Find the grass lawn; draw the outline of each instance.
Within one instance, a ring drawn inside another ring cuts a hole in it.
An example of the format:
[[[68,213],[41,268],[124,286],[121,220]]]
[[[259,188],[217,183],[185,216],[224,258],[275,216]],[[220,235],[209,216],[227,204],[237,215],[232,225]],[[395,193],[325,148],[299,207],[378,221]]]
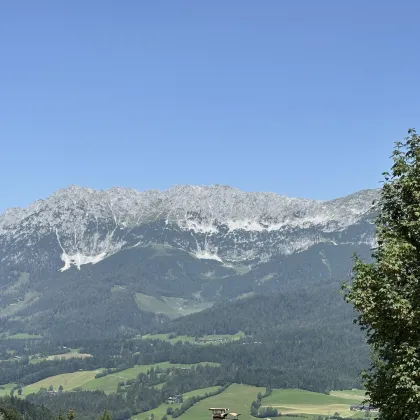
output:
[[[262,405],[275,407],[283,414],[305,414],[332,415],[336,412],[343,416],[347,417],[353,414],[349,409],[349,405],[358,404],[363,400],[363,396],[358,393],[350,391],[343,391],[335,392],[330,395],[294,389],[275,389],[270,396],[262,400]]]
[[[174,409],[180,408],[182,404],[173,404],[169,405],[165,403],[155,409],[137,415],[131,418],[134,420],[147,420],[153,413],[156,420],[160,420],[166,413],[167,408],[170,407]],[[216,387],[211,387],[199,389],[183,394],[184,401],[194,396],[204,396],[205,393],[210,393],[215,391],[220,387],[214,386]],[[170,415],[168,418],[171,419]]]
[[[208,408],[215,407],[228,408],[232,412],[241,413],[240,420],[255,420],[255,418],[250,416],[250,408],[252,401],[256,400],[257,395],[259,392],[264,393],[265,388],[254,387],[245,385],[233,384],[223,392],[220,394],[203,400],[196,404],[179,417],[179,419],[186,420],[211,420],[211,413]]]
[[[161,369],[165,369],[175,367],[189,368],[196,365],[188,364],[171,364],[168,362],[161,362],[161,363],[150,365],[138,365],[131,368],[102,377],[97,379],[93,379],[90,381],[83,384],[82,388],[86,390],[95,390],[97,389],[102,390],[108,393],[116,392],[118,383],[124,381],[131,379],[135,379],[139,373],[145,373],[152,368],[160,367]],[[206,364],[213,365],[219,365],[216,363],[204,363],[199,363],[206,366]]]
[[[67,373],[54,376],[50,377],[24,387],[21,389],[23,390],[22,395],[27,395],[31,393],[38,392],[42,388],[48,388],[51,384],[56,391],[61,384],[65,390],[71,390],[75,388],[80,387],[95,378],[95,375],[100,371],[96,371],[80,371],[71,373]]]

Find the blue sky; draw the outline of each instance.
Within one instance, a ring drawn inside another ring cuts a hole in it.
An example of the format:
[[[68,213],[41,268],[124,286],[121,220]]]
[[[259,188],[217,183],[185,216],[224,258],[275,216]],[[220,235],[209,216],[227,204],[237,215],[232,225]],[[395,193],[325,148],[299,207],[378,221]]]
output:
[[[124,186],[139,189],[165,189],[175,184],[228,184],[249,191],[272,191],[292,196],[327,199],[378,186],[383,171],[389,168],[393,142],[404,137],[408,127],[419,127],[420,58],[418,53],[420,4],[416,1],[356,0],[351,1],[321,0],[128,0],[121,2],[105,0],[27,1],[2,3],[0,15],[0,126],[1,132],[0,211],[12,206],[22,206],[71,184],[102,188]]]

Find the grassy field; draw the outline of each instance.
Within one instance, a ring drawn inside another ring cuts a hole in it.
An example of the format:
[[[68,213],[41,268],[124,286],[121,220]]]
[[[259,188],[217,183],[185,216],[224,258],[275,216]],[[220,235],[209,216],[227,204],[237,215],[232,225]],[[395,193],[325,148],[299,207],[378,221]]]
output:
[[[65,390],[71,390],[82,386],[86,383],[94,379],[96,374],[99,373],[99,369],[95,371],[81,371],[53,376],[24,387],[22,389],[22,395],[26,396],[31,393],[38,392],[42,388],[48,388],[51,384],[56,391],[61,384]]]
[[[239,340],[245,336],[245,335],[242,331],[238,332],[238,333],[230,335],[227,334],[223,335],[208,335],[201,337],[200,337],[198,342],[202,344],[211,343],[216,343],[222,341],[234,341]]]
[[[0,315],[5,316],[14,314],[20,310],[21,310],[29,306],[33,303],[38,299],[40,294],[35,292],[27,292],[24,296],[19,299],[22,299],[14,303],[12,303],[5,307],[0,310]]]
[[[212,306],[212,302],[199,302],[173,297],[164,297],[158,298],[148,295],[140,293],[136,293],[135,299],[139,309],[156,313],[162,313],[173,319],[179,317],[201,311]]]
[[[263,407],[266,406],[276,407],[281,414],[295,414],[332,415],[337,412],[342,416],[349,417],[354,414],[349,410],[349,406],[355,404],[359,404],[364,398],[362,391],[339,391],[333,392],[329,395],[301,390],[291,389],[276,389],[266,398],[262,400]],[[357,416],[361,416],[359,412]]]
[[[351,399],[357,397],[355,398],[365,397],[365,391],[363,390],[358,389],[354,389],[352,390],[336,391],[332,391],[331,390],[330,395],[345,398],[349,398]]]
[[[12,339],[22,339],[20,340],[29,339],[41,339],[42,337],[41,335],[33,334],[21,333],[17,333],[19,334],[10,335],[3,338]]]
[[[73,358],[83,358],[81,359],[93,357],[91,354],[83,353],[79,353],[79,349],[72,349],[70,352],[61,354],[47,356],[46,360],[58,360],[65,359],[65,360]]]
[[[287,389],[289,390],[273,390],[273,394],[263,400],[263,406],[272,406],[277,408],[287,419],[287,414],[294,415],[289,419],[296,420],[316,420],[319,415],[332,415],[337,412],[351,418],[364,418],[364,413],[354,412],[349,411],[349,405],[361,403],[363,396],[363,391],[339,391],[333,392],[329,395],[299,390]],[[263,393],[266,389],[244,385],[234,384],[220,394],[201,401],[192,407],[179,417],[182,420],[211,420],[211,414],[208,409],[212,407],[221,407],[228,408],[232,412],[237,412],[241,413],[241,420],[256,420],[250,414],[250,407],[259,392]],[[153,412],[156,420],[160,420],[165,413],[168,405],[164,404],[156,409],[133,417],[133,419],[143,420],[147,420]],[[174,409],[179,405],[172,405]],[[197,395],[201,395],[197,390]]]
[[[179,419],[186,420],[211,420],[211,414],[208,409],[212,407],[216,407],[229,408],[231,412],[241,413],[240,420],[255,420],[255,418],[250,416],[250,407],[259,392],[264,393],[265,389],[246,385],[233,384],[223,392],[220,394],[203,400],[196,404],[179,417]]]
[[[196,365],[172,364],[168,362],[163,362],[158,364],[150,365],[138,365],[128,369],[96,379],[92,379],[91,381],[87,382],[82,385],[82,389],[89,390],[94,390],[98,389],[108,393],[116,392],[117,388],[119,382],[124,381],[131,379],[135,379],[139,373],[145,373],[152,368],[160,367],[162,369],[173,368],[178,367],[185,368],[189,368]],[[218,365],[215,363],[199,363],[203,365],[207,364],[214,365]]]
[[[165,403],[155,409],[140,414],[136,416],[132,417],[132,420],[146,420],[150,418],[153,413],[156,420],[160,420],[166,413],[167,408],[170,407],[174,409],[180,408],[182,404],[173,404],[169,405]],[[205,393],[210,393],[215,391],[220,387],[212,387],[194,390],[194,391],[183,394],[184,401],[194,396],[204,396]]]
[[[167,361],[152,365],[139,365],[96,379],[94,376],[102,370],[86,371],[81,371],[53,376],[26,386],[23,389],[22,395],[27,395],[31,393],[37,392],[42,388],[48,388],[51,384],[56,391],[61,384],[65,390],[72,390],[79,387],[85,390],[102,390],[108,393],[116,392],[117,388],[119,382],[131,379],[135,379],[139,373],[145,373],[152,368],[159,367],[163,369],[172,368],[190,368],[198,364],[171,364]],[[217,366],[217,363],[204,362],[199,365],[210,365]],[[13,385],[7,384],[2,386],[10,389]],[[4,392],[0,388],[0,396]]]
[[[142,339],[146,339],[161,340],[167,341],[173,344],[180,341],[188,342],[192,343],[196,342],[194,337],[186,336],[178,336],[174,338],[169,339],[169,334],[149,334],[141,337]]]
[[[30,359],[30,363],[34,364],[39,363],[46,360],[56,360],[76,358],[83,358],[92,357],[92,355],[91,354],[83,353],[79,353],[79,349],[71,349],[71,351],[69,352],[60,354],[52,355],[45,357],[38,357],[34,356]]]
[[[208,335],[200,337],[198,341],[195,341],[195,337],[180,335],[173,338],[169,338],[170,334],[152,334],[146,335],[141,338],[145,339],[149,339],[162,340],[167,341],[173,344],[180,341],[201,344],[216,344],[225,341],[233,341],[238,340],[244,337],[244,332],[239,332],[232,335]]]

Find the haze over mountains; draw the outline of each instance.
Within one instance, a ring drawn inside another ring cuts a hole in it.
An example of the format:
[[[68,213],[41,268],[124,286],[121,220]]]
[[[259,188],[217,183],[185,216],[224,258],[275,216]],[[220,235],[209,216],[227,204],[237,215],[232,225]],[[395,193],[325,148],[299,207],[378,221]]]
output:
[[[330,202],[286,197],[271,193],[248,193],[226,186],[186,186],[174,186],[168,191],[138,191],[121,188],[99,191],[74,186],[58,191],[47,199],[36,201],[26,209],[12,208],[0,216],[0,314],[3,329],[51,334],[59,334],[64,325],[76,334],[92,334],[106,325],[108,334],[145,331],[166,320],[202,310],[217,302],[271,292],[291,292],[300,288],[308,290],[332,283],[336,284],[349,275],[353,252],[369,257],[374,240],[374,202],[379,196],[379,190],[365,190]]]

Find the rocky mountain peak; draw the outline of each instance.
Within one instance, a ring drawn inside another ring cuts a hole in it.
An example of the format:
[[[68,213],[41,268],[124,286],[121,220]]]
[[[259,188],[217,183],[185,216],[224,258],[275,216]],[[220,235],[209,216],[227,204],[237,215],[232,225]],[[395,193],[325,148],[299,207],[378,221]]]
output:
[[[117,187],[105,190],[97,190],[73,185],[58,191],[46,199],[36,201],[25,209],[10,209],[0,216],[0,243],[6,251],[13,243],[14,252],[5,252],[1,260],[20,261],[32,249],[30,255],[39,252],[36,244],[48,237],[55,255],[59,254],[65,269],[74,264],[80,266],[86,263],[97,262],[127,247],[150,243],[161,243],[184,249],[198,257],[227,261],[261,260],[274,253],[287,254],[306,249],[315,243],[327,240],[361,221],[372,213],[372,201],[379,197],[379,190],[367,190],[329,201],[320,201],[282,196],[272,193],[245,192],[228,186],[215,185],[207,186],[177,185],[165,191],[152,190],[141,192],[132,189]],[[360,240],[371,241],[368,237]]]

